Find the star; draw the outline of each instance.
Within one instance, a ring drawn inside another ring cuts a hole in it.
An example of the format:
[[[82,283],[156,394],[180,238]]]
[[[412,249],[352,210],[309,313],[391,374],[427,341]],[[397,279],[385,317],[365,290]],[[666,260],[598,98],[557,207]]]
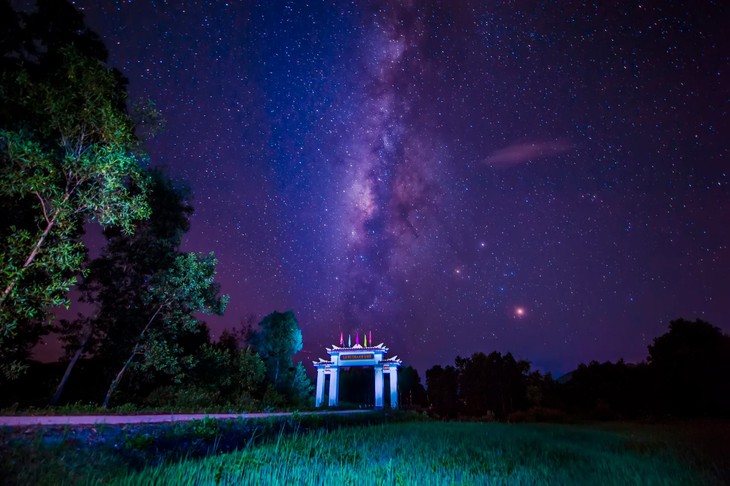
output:
[[[111,61],[129,80],[130,100],[152,98],[167,120],[166,130],[144,144],[152,165],[162,165],[191,185],[195,210],[183,251],[214,252],[220,263],[218,282],[231,299],[225,316],[206,319],[214,336],[254,313],[258,319],[276,309],[293,308],[303,328],[305,352],[319,353],[335,330],[352,318],[362,320],[422,373],[443,356],[442,364],[472,351],[477,328],[462,323],[485,323],[495,341],[479,351],[508,350],[567,373],[583,360],[645,359],[644,336],[656,336],[656,323],[679,317],[706,316],[727,330],[730,301],[724,297],[729,266],[730,173],[727,169],[725,73],[712,60],[728,58],[730,39],[725,33],[730,11],[714,1],[647,6],[640,16],[629,2],[598,16],[591,2],[567,2],[564,9],[529,14],[507,2],[473,2],[469,10],[452,1],[426,8],[425,2],[288,2],[285,9],[258,2],[223,3],[180,1],[181,16],[155,7],[153,2],[104,2],[77,0],[91,28],[105,38]],[[410,334],[428,334],[427,346],[410,347]],[[530,343],[540,340],[554,344],[534,356]],[[531,323],[529,340],[520,330],[517,320]]]

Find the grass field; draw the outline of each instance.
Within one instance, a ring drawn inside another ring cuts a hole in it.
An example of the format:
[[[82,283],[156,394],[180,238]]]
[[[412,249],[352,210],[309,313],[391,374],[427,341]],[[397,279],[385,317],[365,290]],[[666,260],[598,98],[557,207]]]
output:
[[[419,422],[345,428],[329,432],[319,431],[278,438],[256,447],[199,460],[190,460],[148,468],[113,480],[112,484],[140,485],[149,484],[301,484],[360,485],[520,484],[716,484],[721,481],[710,464],[705,464],[691,451],[667,443],[666,436],[623,429],[611,429],[575,426],[527,424]]]
[[[296,416],[283,419],[245,420],[200,420],[186,423],[94,428],[0,430],[0,484],[124,484],[129,485],[176,484],[332,484],[336,485],[453,484],[726,484],[730,481],[729,424],[724,422],[693,422],[658,425],[626,424],[581,425],[430,422],[417,415],[372,413],[349,416]]]

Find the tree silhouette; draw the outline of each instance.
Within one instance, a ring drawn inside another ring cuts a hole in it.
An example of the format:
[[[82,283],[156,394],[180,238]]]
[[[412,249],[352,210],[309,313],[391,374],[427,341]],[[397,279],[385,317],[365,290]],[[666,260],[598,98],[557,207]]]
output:
[[[88,265],[89,272],[80,285],[83,301],[93,305],[92,313],[72,321],[62,321],[60,329],[69,364],[50,403],[57,403],[75,365],[82,356],[97,356],[97,364],[110,372],[116,370],[124,360],[153,311],[144,303],[144,293],[149,287],[154,276],[163,272],[172,266],[178,254],[183,235],[189,228],[189,218],[193,211],[189,201],[190,195],[187,185],[171,180],[159,169],[150,172],[152,181],[150,196],[151,218],[136,225],[134,234],[128,235],[118,229],[106,230],[107,244],[100,255]]]
[[[455,361],[459,376],[460,396],[462,400],[463,411],[467,416],[481,417],[493,412],[496,416],[504,418],[510,413],[527,405],[527,378],[530,367],[529,362],[522,360],[516,361],[510,352],[504,355],[496,351],[486,355],[480,352],[475,353],[469,358],[457,357]]]
[[[403,366],[398,371],[399,400],[402,405],[408,407],[421,407],[426,405],[426,391],[421,383],[421,379],[416,369],[410,366]]]
[[[708,415],[727,414],[730,409],[730,337],[722,333],[720,329],[702,320],[691,321],[678,319],[670,322],[668,332],[656,338],[649,347],[649,364],[655,375],[662,402],[664,411],[681,415]]]
[[[427,396],[430,408],[436,415],[442,418],[449,419],[457,417],[459,404],[458,389],[459,378],[457,370],[452,366],[443,367],[436,365],[426,371]]]

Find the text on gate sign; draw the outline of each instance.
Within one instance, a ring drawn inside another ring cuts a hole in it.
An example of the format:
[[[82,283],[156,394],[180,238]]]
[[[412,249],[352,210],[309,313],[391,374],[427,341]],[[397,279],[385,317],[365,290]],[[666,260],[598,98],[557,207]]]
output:
[[[374,354],[370,353],[366,353],[362,354],[356,354],[340,355],[340,359],[341,361],[352,360],[369,360],[374,358]]]

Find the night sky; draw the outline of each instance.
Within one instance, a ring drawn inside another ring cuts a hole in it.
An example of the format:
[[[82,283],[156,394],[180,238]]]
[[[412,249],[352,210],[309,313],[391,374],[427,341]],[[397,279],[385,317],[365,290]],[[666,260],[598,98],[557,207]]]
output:
[[[153,98],[167,121],[166,131],[145,144],[153,165],[167,167],[172,176],[186,178],[193,189],[195,212],[183,249],[215,253],[219,260],[219,281],[232,300],[224,317],[206,318],[215,336],[249,316],[294,309],[304,334],[304,362],[326,356],[324,347],[338,341],[340,333],[369,331],[407,363],[420,370],[477,352],[508,351],[558,375],[591,360],[644,360],[647,346],[674,318],[703,319],[730,332],[730,153],[728,111],[730,92],[730,12],[726,1],[648,2],[542,2],[530,1],[276,2],[104,1],[75,1],[110,50],[110,63],[129,77],[130,98]]]

